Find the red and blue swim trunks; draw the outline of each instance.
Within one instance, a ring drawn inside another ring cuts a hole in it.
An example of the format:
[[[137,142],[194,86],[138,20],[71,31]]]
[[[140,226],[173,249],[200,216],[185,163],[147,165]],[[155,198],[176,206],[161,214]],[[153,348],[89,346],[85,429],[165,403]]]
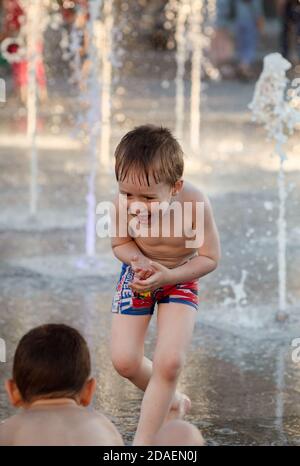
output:
[[[198,280],[191,281],[173,285],[168,285],[155,289],[154,291],[138,292],[133,291],[129,286],[130,283],[133,279],[134,273],[130,265],[123,263],[121,272],[112,304],[112,312],[114,313],[136,315],[153,315],[155,304],[175,302],[176,303],[182,303],[188,305],[197,311],[199,299],[198,296]]]

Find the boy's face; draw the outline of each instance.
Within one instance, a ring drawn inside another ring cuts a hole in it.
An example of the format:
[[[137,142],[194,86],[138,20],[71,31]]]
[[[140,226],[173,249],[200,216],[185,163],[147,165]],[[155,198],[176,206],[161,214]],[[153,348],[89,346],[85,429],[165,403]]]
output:
[[[127,196],[127,209],[129,215],[137,215],[142,224],[147,222],[151,216],[151,203],[152,205],[152,213],[155,211],[153,203],[157,206],[157,203],[165,202],[170,203],[172,196],[179,192],[182,186],[182,181],[177,181],[174,187],[164,182],[156,183],[153,177],[149,175],[149,186],[146,181],[140,180],[136,177],[128,177],[123,181],[119,183],[119,193]],[[138,214],[136,207],[132,204],[138,202],[142,203],[144,208]]]

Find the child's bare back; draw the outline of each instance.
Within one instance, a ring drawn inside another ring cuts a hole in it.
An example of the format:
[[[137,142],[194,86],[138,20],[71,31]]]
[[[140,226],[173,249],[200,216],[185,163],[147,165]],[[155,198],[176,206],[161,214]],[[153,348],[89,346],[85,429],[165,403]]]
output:
[[[89,350],[84,339],[77,330],[62,324],[48,324],[33,329],[23,336],[18,345],[14,357],[12,378],[6,381],[5,385],[9,399],[12,405],[21,409],[20,413],[0,423],[0,445],[4,446],[73,445],[124,445],[121,436],[110,420],[103,415],[87,408],[91,404],[97,383],[94,378],[90,376],[91,367]]]
[[[21,446],[75,446],[124,445],[121,437],[114,425],[103,415],[92,411],[89,411],[77,405],[75,401],[69,400],[65,400],[64,404],[59,404],[59,400],[53,403],[50,399],[47,404],[45,401],[40,404],[34,404],[29,408],[20,413],[8,419],[0,424],[0,445]]]

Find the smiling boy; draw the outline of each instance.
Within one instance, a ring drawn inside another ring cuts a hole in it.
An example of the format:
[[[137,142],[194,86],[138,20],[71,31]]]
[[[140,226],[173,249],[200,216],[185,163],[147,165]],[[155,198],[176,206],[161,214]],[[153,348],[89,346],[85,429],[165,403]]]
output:
[[[154,437],[166,419],[185,415],[192,404],[186,395],[175,390],[192,336],[198,307],[198,279],[216,269],[220,258],[220,242],[209,199],[197,188],[183,180],[184,161],[181,147],[168,129],[149,125],[138,127],[126,134],[120,142],[115,153],[115,170],[120,194],[115,203],[116,215],[116,233],[112,240],[113,253],[123,264],[112,307],[111,356],[113,365],[120,375],[127,378],[145,392],[141,408],[140,417],[133,445],[150,445]],[[144,338],[156,303],[157,307],[157,339],[152,363],[144,354]],[[123,223],[123,208],[128,214],[125,229]]]

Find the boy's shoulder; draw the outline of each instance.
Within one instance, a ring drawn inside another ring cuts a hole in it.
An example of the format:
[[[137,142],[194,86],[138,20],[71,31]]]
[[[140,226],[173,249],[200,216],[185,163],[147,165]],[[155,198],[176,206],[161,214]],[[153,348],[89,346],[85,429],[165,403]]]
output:
[[[19,417],[18,415],[14,415],[4,420],[0,421],[0,446],[5,446],[9,444],[11,440],[10,441],[13,432],[14,432]]]
[[[106,415],[98,411],[92,410],[93,411],[89,411],[90,416],[97,422],[100,424],[101,423],[102,428],[104,428],[114,439],[117,444],[122,445],[124,444],[121,436],[115,425],[113,423]]]
[[[188,181],[184,181],[184,183],[183,188],[181,193],[181,197],[183,201],[194,201],[203,202],[206,200],[206,196],[202,190],[201,190],[190,182]]]
[[[101,422],[103,426],[107,427],[108,428],[112,428],[114,429],[115,427],[111,420],[103,413],[92,409],[93,410],[85,410],[86,414],[92,418],[94,418],[97,422]]]

